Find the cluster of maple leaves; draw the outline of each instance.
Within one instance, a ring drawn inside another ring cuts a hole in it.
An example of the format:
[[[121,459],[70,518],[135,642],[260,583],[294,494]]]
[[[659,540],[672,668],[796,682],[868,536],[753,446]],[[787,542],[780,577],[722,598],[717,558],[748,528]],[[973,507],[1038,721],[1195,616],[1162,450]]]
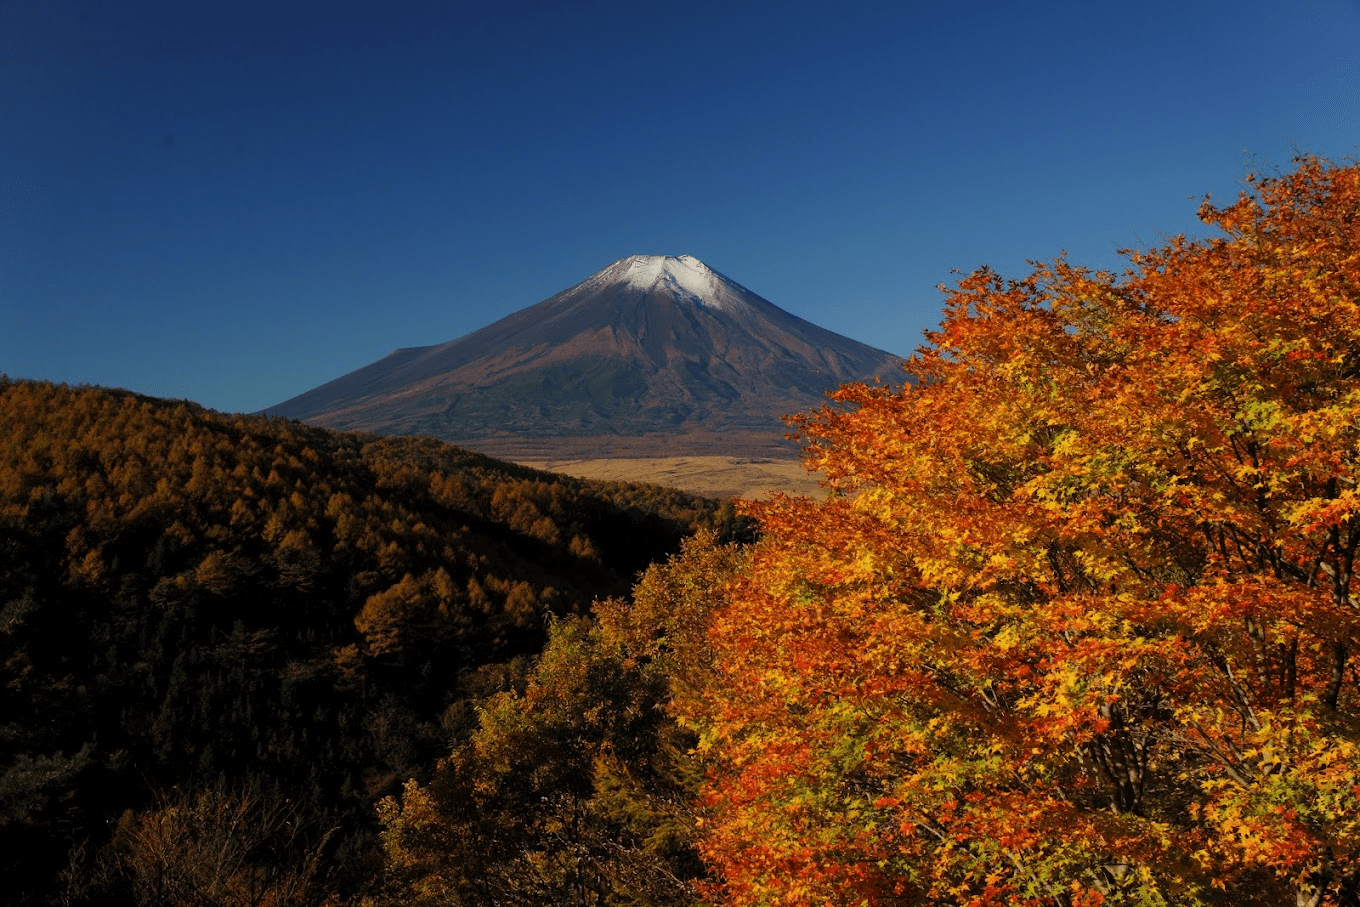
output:
[[[1087,270],[1060,259],[1014,281],[981,269],[949,291],[944,321],[908,365],[906,386],[850,386],[797,426],[830,490],[826,501],[786,498],[752,506],[763,534],[709,616],[710,678],[675,697],[711,768],[701,795],[701,851],[729,904],[1360,904],[1360,608],[1353,582],[1360,515],[1360,167],[1302,157],[1288,174],[1256,178],[1236,203],[1199,212],[1222,235],[1130,253],[1123,274]]]

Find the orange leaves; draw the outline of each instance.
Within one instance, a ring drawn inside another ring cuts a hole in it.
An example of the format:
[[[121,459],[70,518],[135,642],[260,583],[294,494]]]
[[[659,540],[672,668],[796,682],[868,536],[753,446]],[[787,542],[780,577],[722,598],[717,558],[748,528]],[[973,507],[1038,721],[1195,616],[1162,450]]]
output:
[[[982,269],[949,290],[943,323],[908,366],[909,385],[842,388],[833,406],[795,422],[833,493],[825,503],[780,500],[753,507],[765,533],[711,627],[718,679],[707,695],[724,721],[715,736],[709,855],[743,903],[812,903],[811,893],[785,900],[769,853],[796,854],[802,878],[850,878],[848,866],[873,865],[876,881],[854,891],[869,904],[904,879],[921,903],[1203,903],[1217,889],[1242,902],[1360,885],[1360,807],[1354,791],[1360,700],[1351,663],[1360,638],[1353,583],[1360,523],[1360,169],[1303,158],[1294,173],[1255,182],[1253,195],[1201,214],[1227,236],[1130,253],[1130,269],[1118,277],[1057,261],[1013,282]]]

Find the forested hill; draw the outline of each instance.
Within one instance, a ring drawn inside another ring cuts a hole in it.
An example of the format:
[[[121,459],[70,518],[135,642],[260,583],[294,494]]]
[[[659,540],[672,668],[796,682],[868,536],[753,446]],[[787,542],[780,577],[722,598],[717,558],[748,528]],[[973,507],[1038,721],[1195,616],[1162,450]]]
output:
[[[585,612],[595,598],[626,592],[638,571],[675,548],[692,527],[726,518],[718,503],[655,487],[587,482],[521,468],[428,440],[335,433],[280,419],[225,414],[122,392],[0,380],[0,867],[10,903],[42,903],[60,888],[98,887],[95,855],[119,835],[149,834],[137,817],[207,790],[240,802],[287,802],[293,824],[312,830],[286,845],[313,848],[325,837],[327,861],[341,865],[362,849],[376,799],[423,775],[472,725],[471,702],[510,683],[542,644],[548,616]]]

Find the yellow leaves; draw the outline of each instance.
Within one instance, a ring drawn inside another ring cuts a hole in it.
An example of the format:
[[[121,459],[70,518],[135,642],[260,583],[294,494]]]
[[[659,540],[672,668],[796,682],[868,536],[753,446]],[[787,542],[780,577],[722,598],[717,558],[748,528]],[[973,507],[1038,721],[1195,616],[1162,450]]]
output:
[[[1018,627],[1014,625],[1008,625],[991,638],[991,643],[1003,652],[1015,648],[1019,643],[1021,638]]]
[[[1304,533],[1309,534],[1340,527],[1350,521],[1360,510],[1360,496],[1354,488],[1345,488],[1332,497],[1309,497],[1282,509],[1283,515],[1292,527]]]

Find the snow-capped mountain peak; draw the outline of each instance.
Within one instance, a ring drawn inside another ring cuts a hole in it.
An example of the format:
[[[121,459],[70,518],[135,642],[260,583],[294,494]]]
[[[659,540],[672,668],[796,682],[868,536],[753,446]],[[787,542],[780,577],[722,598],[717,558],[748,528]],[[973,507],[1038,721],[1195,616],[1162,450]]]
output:
[[[591,283],[619,285],[645,292],[659,290],[668,291],[672,296],[714,308],[729,309],[743,304],[742,296],[750,294],[746,289],[692,256],[634,255],[618,261],[599,272]]]
[[[843,383],[890,376],[900,368],[900,359],[800,319],[690,256],[635,255],[617,261],[575,285],[463,337],[430,346],[407,348],[274,407],[269,412],[339,428],[432,436],[498,451],[557,450],[568,439],[597,439],[600,450],[713,452],[723,450],[764,450],[784,444],[783,414],[813,410],[823,405],[825,392]]]

